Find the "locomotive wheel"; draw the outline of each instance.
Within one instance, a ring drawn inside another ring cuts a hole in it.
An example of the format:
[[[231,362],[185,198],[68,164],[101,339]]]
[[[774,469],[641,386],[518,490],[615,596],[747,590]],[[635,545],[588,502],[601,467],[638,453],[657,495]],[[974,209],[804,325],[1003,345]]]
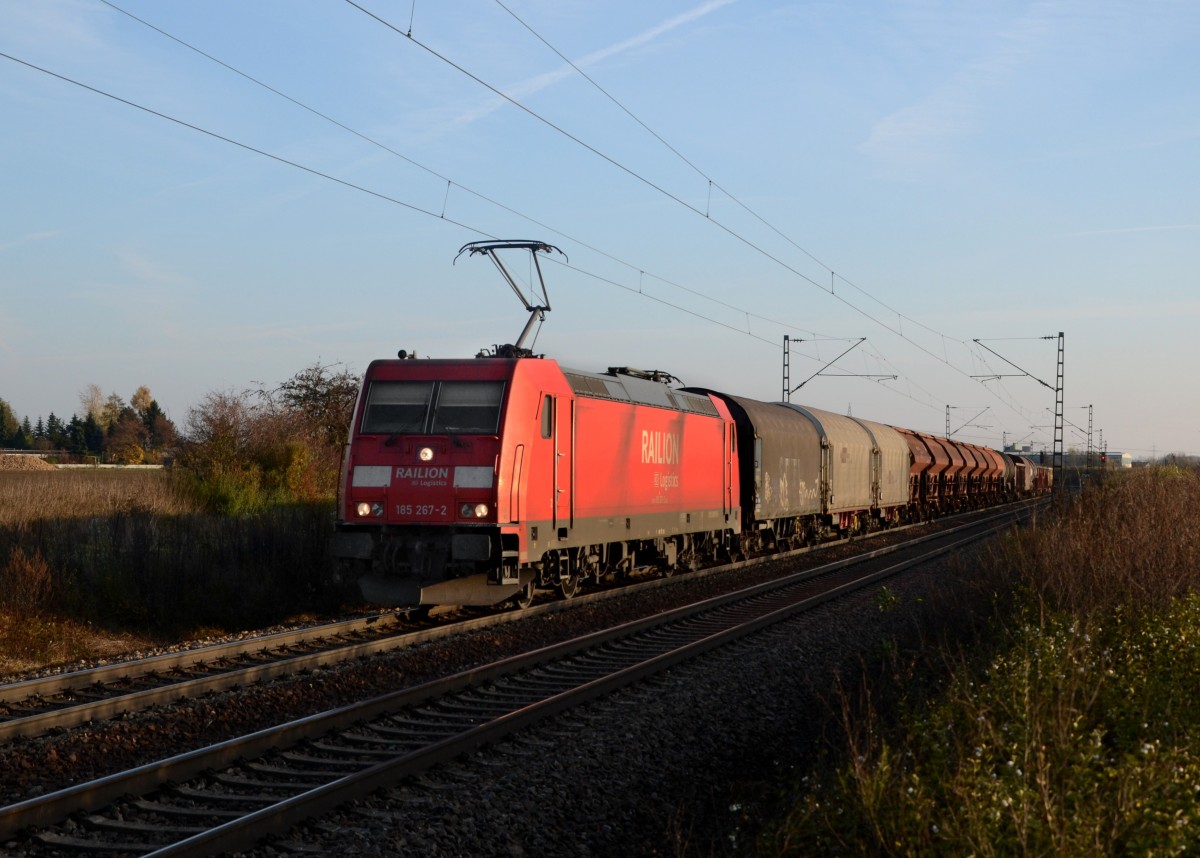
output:
[[[573,575],[555,584],[555,590],[562,599],[569,600],[579,593],[581,582],[581,577]]]
[[[509,602],[518,609],[528,608],[532,603],[534,595],[534,582],[531,580],[518,594],[510,598]]]

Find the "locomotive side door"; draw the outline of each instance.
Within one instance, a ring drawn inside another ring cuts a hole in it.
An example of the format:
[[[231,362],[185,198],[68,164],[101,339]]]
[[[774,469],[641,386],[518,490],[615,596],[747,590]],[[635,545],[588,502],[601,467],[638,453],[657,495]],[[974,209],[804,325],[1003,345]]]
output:
[[[574,442],[575,405],[573,397],[556,396],[552,398],[553,450],[554,455],[552,498],[553,525],[558,539],[566,539],[573,522]]]
[[[722,496],[722,502],[725,521],[729,522],[733,506],[733,460],[736,453],[736,433],[727,425],[723,425],[722,430],[723,438],[724,458]]]

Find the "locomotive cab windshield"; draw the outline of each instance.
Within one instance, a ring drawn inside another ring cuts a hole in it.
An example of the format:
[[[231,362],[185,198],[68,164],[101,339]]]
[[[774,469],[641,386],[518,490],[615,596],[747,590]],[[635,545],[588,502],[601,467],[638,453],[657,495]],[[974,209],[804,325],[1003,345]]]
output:
[[[455,380],[451,381],[393,381],[377,380],[372,382],[368,391],[360,430],[361,434],[385,434],[397,438],[402,435],[441,434],[473,434],[494,435],[498,430],[504,387],[504,381]]]

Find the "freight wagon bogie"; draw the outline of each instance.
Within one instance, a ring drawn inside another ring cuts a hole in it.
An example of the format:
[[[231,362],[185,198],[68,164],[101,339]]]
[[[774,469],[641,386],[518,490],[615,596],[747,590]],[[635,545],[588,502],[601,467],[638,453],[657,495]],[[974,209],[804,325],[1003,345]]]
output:
[[[814,516],[759,521],[755,529],[745,534],[741,542],[742,553],[752,555],[775,552],[783,552],[817,544],[831,532]]]

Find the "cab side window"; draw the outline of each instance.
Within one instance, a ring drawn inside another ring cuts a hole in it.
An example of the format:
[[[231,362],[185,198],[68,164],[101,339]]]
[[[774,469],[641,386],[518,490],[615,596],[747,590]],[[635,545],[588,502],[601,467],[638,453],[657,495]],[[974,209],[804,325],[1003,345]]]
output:
[[[541,436],[545,439],[550,439],[553,435],[553,431],[554,421],[553,417],[554,407],[553,398],[549,395],[545,395],[544,398],[541,411]]]

